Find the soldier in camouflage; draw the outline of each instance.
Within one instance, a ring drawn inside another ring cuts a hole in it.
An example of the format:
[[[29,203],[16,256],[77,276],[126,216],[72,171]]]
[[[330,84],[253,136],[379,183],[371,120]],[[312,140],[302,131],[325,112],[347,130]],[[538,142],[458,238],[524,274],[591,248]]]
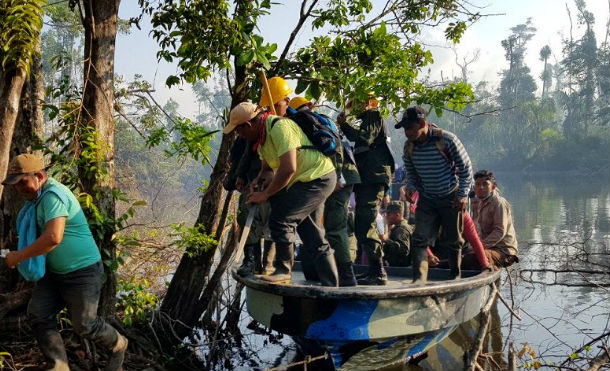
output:
[[[404,212],[403,203],[399,201],[393,201],[386,207],[386,221],[390,231],[386,238],[385,234],[380,237],[383,243],[384,260],[391,266],[398,266],[402,267],[411,265],[410,246],[411,237],[414,227],[408,224],[403,216]]]
[[[394,169],[394,161],[387,143],[387,137],[384,122],[378,109],[376,99],[371,96],[366,102],[360,103],[356,101],[351,105],[347,104],[346,109],[351,109],[354,120],[349,120],[350,115],[343,113],[337,117],[337,121],[346,137],[351,141],[355,142],[354,153],[357,168],[362,182],[353,186],[356,200],[355,221],[355,232],[359,248],[366,252],[370,262],[369,271],[366,276],[359,280],[357,284],[370,285],[385,285],[387,281],[387,276],[383,266],[383,253],[375,221],[380,208],[381,200],[389,187]]]

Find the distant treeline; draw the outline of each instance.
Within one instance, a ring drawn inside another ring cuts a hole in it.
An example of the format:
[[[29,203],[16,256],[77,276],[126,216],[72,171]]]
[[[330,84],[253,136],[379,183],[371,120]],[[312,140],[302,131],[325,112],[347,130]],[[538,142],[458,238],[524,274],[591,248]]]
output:
[[[505,52],[507,68],[502,71],[499,87],[491,87],[488,82],[472,83],[475,91],[476,101],[459,114],[446,111],[440,118],[431,113],[429,120],[457,134],[466,146],[476,168],[489,168],[498,170],[543,171],[567,171],[588,174],[610,171],[610,47],[608,38],[599,42],[593,30],[595,19],[592,13],[586,9],[584,1],[576,1],[577,13],[574,20],[566,17],[566,21],[574,22],[571,34],[562,40],[562,50],[552,50],[547,45],[538,51],[544,71],[536,78],[531,74],[530,69],[524,62],[525,52],[535,52],[527,49],[527,43],[535,34],[536,30],[530,20],[511,29],[512,33],[501,42]],[[392,131],[394,153],[399,158],[404,138]],[[468,66],[476,57],[462,65],[462,79],[468,79]],[[537,94],[537,83],[542,85],[541,93]]]

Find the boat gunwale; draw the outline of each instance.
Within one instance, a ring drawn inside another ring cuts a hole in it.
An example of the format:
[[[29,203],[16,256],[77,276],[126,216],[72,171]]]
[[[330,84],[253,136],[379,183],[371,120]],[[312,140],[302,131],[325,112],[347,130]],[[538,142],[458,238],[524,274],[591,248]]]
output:
[[[449,281],[430,281],[424,284],[413,284],[409,283],[400,285],[374,286],[330,287],[313,285],[283,284],[269,283],[258,279],[254,276],[242,277],[236,274],[236,269],[232,268],[231,273],[236,280],[249,288],[276,295],[317,299],[340,300],[367,300],[390,299],[406,297],[417,297],[435,295],[440,295],[468,291],[488,285],[497,280],[501,274],[501,270],[482,272],[473,276]]]

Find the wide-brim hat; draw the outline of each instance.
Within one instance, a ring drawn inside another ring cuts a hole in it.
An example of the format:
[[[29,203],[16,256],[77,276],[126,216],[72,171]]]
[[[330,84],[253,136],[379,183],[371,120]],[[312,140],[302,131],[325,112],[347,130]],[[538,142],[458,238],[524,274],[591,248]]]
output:
[[[261,110],[258,106],[253,103],[249,102],[242,102],[234,107],[230,112],[229,121],[228,125],[223,129],[223,134],[228,134],[232,132],[238,126],[256,117]]]

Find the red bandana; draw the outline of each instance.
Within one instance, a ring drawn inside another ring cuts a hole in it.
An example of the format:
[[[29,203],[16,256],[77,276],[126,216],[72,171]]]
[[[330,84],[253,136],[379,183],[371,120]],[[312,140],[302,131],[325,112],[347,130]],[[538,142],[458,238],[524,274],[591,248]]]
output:
[[[260,134],[258,140],[254,143],[252,148],[256,151],[257,149],[265,143],[266,137],[266,122],[267,118],[272,114],[269,112],[264,112],[261,116],[259,121],[261,126],[260,130]]]

